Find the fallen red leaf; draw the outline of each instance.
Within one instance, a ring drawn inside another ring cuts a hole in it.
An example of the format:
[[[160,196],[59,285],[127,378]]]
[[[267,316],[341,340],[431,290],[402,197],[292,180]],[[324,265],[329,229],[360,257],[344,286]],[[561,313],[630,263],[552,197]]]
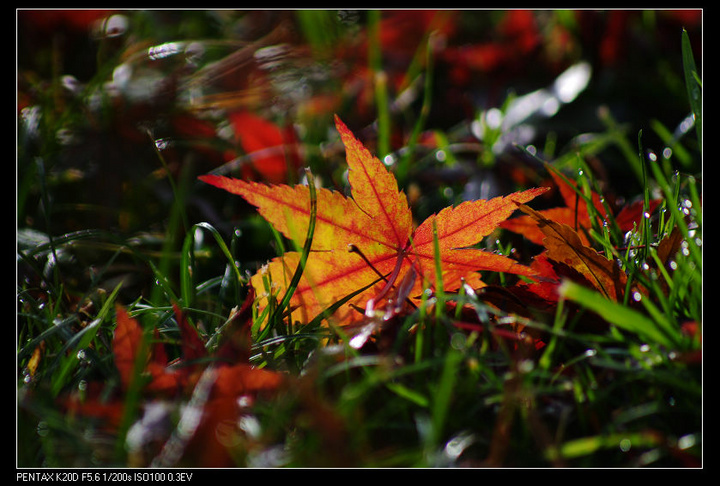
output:
[[[545,236],[541,243],[546,247],[547,258],[571,267],[583,276],[589,283],[606,297],[615,301],[619,300],[624,293],[627,277],[613,259],[609,259],[602,255],[592,248],[583,244],[580,235],[569,226],[546,218],[543,214],[524,205],[519,205],[520,209],[537,222],[537,227]]]
[[[591,213],[585,200],[577,194],[575,183],[564,178],[555,169],[548,165],[548,171],[555,183],[566,206],[562,206],[538,211],[536,212],[548,219],[568,226],[577,232],[583,245],[589,245],[590,243],[584,231],[592,228]],[[531,242],[541,245],[546,235],[539,229],[536,219],[527,215],[523,215],[501,222],[500,227],[521,234]],[[639,201],[624,206],[614,218],[619,230],[625,232],[632,230],[634,226],[638,227],[643,217],[643,202]],[[593,191],[591,197],[595,213],[604,219],[599,224],[610,219],[611,215],[603,204],[600,196]],[[649,212],[654,211],[661,202],[660,200],[650,200]]]
[[[228,118],[236,136],[236,140],[244,153],[249,159],[250,163],[242,166],[241,172],[244,178],[255,178],[259,174],[261,179],[271,183],[278,183],[288,180],[288,175],[294,176],[294,172],[300,167],[300,157],[294,132],[291,125],[284,129],[269,121],[251,112],[243,110],[230,113]]]
[[[475,288],[484,285],[479,272],[485,270],[526,275],[535,274],[532,270],[507,257],[470,247],[492,232],[517,209],[516,203],[527,203],[548,188],[536,188],[489,200],[467,201],[455,207],[446,208],[427,219],[413,231],[412,215],[404,193],[399,190],[394,175],[357,140],[337,116],[336,125],[346,149],[352,198],[323,188],[317,189],[317,215],[311,251],[300,282],[292,296],[291,308],[297,308],[296,320],[308,322],[345,297],[366,287],[337,310],[334,316],[341,324],[353,323],[362,317],[354,308],[366,308],[366,314],[378,306],[389,289],[403,278],[412,266],[419,275],[409,296],[417,302],[424,287],[435,287],[435,237],[439,246],[441,274],[445,291],[458,290],[463,280]],[[310,222],[311,206],[309,186],[268,185],[218,176],[201,176],[200,180],[241,196],[258,208],[259,213],[281,233],[303,246]],[[300,261],[300,252],[290,252],[272,261],[252,277],[251,282],[258,295],[261,310],[267,306],[269,299],[284,293]],[[265,288],[268,278],[272,285],[270,289]]]
[[[118,305],[116,308],[116,326],[113,339],[113,355],[115,364],[118,371],[123,388],[129,388],[135,373],[135,366],[137,355],[137,351],[141,344],[142,340],[142,330],[136,320],[131,318],[125,309]]]
[[[144,389],[148,392],[168,395],[173,395],[193,387],[202,372],[211,364],[217,366],[217,382],[221,395],[252,393],[261,390],[274,388],[279,382],[279,375],[269,371],[256,369],[249,365],[250,347],[251,343],[249,333],[252,315],[250,307],[254,294],[251,290],[242,309],[231,318],[230,325],[223,334],[216,353],[211,356],[197,332],[191,325],[178,305],[173,304],[176,320],[180,330],[181,344],[181,358],[169,364],[162,342],[158,343],[147,351],[147,355],[143,357],[138,354],[142,348],[142,327],[121,305],[116,307],[117,322],[113,342],[113,352],[115,363],[121,378],[123,389],[127,390],[136,372],[135,367],[138,359],[145,360],[139,373],[148,376],[149,380]]]

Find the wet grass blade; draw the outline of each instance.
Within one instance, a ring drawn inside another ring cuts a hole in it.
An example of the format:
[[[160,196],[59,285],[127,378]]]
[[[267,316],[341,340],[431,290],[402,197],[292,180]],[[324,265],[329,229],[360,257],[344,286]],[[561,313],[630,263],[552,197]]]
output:
[[[52,392],[53,396],[57,396],[66,384],[69,375],[78,364],[80,360],[78,354],[83,350],[88,347],[95,337],[98,331],[100,326],[114,306],[117,295],[123,283],[119,283],[114,289],[109,296],[93,321],[76,334],[66,343],[58,354],[62,357],[59,372],[53,374],[52,385]]]

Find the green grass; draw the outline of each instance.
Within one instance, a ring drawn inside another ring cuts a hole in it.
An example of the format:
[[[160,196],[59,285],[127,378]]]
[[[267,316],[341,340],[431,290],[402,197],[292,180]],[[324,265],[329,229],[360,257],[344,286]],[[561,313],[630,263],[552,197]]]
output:
[[[294,381],[273,397],[257,400],[243,417],[244,439],[230,448],[238,467],[481,467],[684,467],[702,464],[702,258],[701,88],[686,32],[682,32],[682,71],[697,129],[676,136],[650,113],[647,121],[663,148],[644,146],[644,135],[614,122],[609,113],[600,110],[595,136],[570,140],[562,151],[555,132],[546,134],[547,159],[533,147],[517,147],[578,183],[578,199],[613,191],[597,173],[595,159],[618,158],[639,199],[663,199],[661,206],[633,231],[623,234],[613,219],[589,231],[593,246],[615,261],[629,277],[624,301],[615,303],[572,281],[562,283],[558,305],[550,311],[519,315],[491,305],[481,290],[466,288],[457,293],[428,293],[420,306],[383,324],[360,350],[349,346],[345,329],[322,325],[319,319],[302,328],[284,318],[293,287],[262,315],[253,315],[251,365],[288,374]],[[120,428],[108,428],[92,417],[69,413],[57,404],[70,395],[82,401],[92,392],[109,403],[121,388],[111,349],[116,304],[124,305],[148,332],[156,328],[170,352],[179,353],[179,336],[171,305],[178,302],[213,350],[233,309],[244,303],[248,278],[257,266],[292,244],[235,200],[220,199],[195,183],[191,166],[176,173],[161,151],[146,155],[150,170],[128,183],[137,189],[117,206],[82,208],[65,194],[78,186],[58,159],[62,150],[54,135],[58,128],[83,126],[82,112],[70,110],[62,116],[44,117],[38,144],[21,131],[18,143],[17,347],[17,465],[21,467],[122,467],[135,464],[126,447],[127,433],[149,403],[140,390],[122,397],[124,410]],[[416,55],[426,69],[419,115],[408,114],[409,145],[397,167],[407,188],[432,164],[415,144],[421,131],[432,125],[430,92],[435,78],[432,36],[426,36]],[[388,91],[375,89],[380,151],[392,153]],[[500,231],[485,243],[488,249],[529,256],[534,248]],[[418,207],[427,213],[455,201],[459,190],[425,189]],[[660,243],[674,234],[682,241],[668,268],[660,264]],[[154,181],[174,197],[162,199],[144,190],[143,179],[158,169],[165,172]],[[383,68],[376,37],[371,38],[369,63],[376,82]],[[193,204],[200,198],[221,215],[223,223],[204,221]],[[191,395],[170,402],[170,431],[179,426],[181,406],[191,404]],[[299,12],[300,24],[311,30],[332,21],[325,16]],[[324,169],[306,173],[311,188],[318,179],[336,180],[331,159]],[[441,137],[443,149],[450,151],[462,139],[451,129],[435,129]],[[323,52],[340,33],[331,31],[311,38],[314,49]],[[125,223],[104,230],[92,224],[106,210]],[[483,170],[498,169],[503,163],[485,150],[475,160]],[[50,114],[55,110],[48,95],[40,109]],[[503,337],[518,326],[524,330],[516,340]],[[377,30],[379,18],[368,12],[368,26]],[[312,238],[312,223],[304,249],[297,249],[307,256]],[[538,167],[531,177],[540,181],[548,176]],[[151,218],[165,214],[160,225]],[[504,287],[507,276],[495,276]],[[532,337],[544,344],[537,350]]]

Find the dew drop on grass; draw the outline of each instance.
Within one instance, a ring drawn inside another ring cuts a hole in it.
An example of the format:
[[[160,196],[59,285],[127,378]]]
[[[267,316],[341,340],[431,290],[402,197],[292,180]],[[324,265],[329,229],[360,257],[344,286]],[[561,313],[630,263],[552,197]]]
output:
[[[624,452],[628,452],[631,448],[631,443],[630,439],[625,438],[620,441],[620,449]]]
[[[697,442],[695,434],[689,434],[679,438],[677,444],[679,450],[687,449],[694,446]]]
[[[162,151],[168,148],[168,147],[171,143],[171,140],[167,138],[159,138],[161,139],[156,139],[154,142],[156,147],[158,151]]]
[[[49,428],[47,422],[43,421],[42,421],[38,423],[37,428],[37,434],[41,437],[45,437],[47,436],[49,432]]]
[[[689,256],[690,254],[689,245],[687,241],[682,241],[681,246],[681,251],[684,256]]]

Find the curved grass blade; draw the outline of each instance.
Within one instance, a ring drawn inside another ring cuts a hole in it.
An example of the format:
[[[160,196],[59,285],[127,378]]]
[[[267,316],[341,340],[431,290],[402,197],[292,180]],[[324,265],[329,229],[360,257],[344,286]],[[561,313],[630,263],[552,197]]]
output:
[[[192,263],[192,246],[196,229],[200,228],[210,232],[228,261],[229,266],[233,269],[238,282],[243,282],[242,276],[228,247],[217,229],[205,222],[201,222],[194,225],[187,234],[183,243],[181,261],[181,269],[180,273],[181,285],[181,297],[185,307],[190,306],[194,296],[191,267]]]
[[[307,178],[310,196],[310,215],[306,238],[300,257],[298,265],[289,284],[281,302],[270,317],[269,322],[273,328],[274,323],[287,307],[304,271],[305,267],[310,251],[314,234],[317,216],[317,195],[314,180],[310,169],[306,169]]]

